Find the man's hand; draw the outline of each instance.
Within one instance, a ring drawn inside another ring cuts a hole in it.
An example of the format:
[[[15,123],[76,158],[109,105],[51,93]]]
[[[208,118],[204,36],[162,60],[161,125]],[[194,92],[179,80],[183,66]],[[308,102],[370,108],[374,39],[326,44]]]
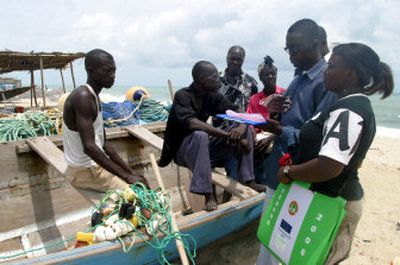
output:
[[[124,180],[129,184],[135,184],[136,182],[140,182],[146,186],[148,188],[150,188],[148,182],[144,177],[139,175],[135,176],[136,175],[132,175],[128,177]]]
[[[282,127],[279,121],[278,121],[271,119],[266,119],[267,123],[266,124],[258,125],[256,127],[261,129],[264,131],[276,134],[277,135],[283,134],[282,133]]]
[[[261,103],[268,109],[268,110],[271,114],[271,112],[279,113],[284,111],[284,104],[286,99],[283,95],[277,94],[273,94],[269,96]]]
[[[236,146],[245,133],[247,128],[247,125],[244,124],[240,124],[240,125],[234,128],[230,131],[227,133],[229,133],[228,138],[228,144],[230,144]]]
[[[256,154],[260,154],[265,153],[275,138],[275,135],[271,135],[267,137],[258,141],[256,141],[254,149],[254,153]]]

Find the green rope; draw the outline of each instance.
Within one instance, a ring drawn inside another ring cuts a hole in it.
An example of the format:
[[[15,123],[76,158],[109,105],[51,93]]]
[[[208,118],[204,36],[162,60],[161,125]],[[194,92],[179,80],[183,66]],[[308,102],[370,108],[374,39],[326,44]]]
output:
[[[130,252],[133,247],[137,235],[144,242],[151,247],[157,250],[158,254],[158,260],[160,264],[170,264],[165,255],[166,250],[169,244],[172,243],[177,239],[181,241],[192,264],[195,264],[197,244],[195,240],[191,235],[178,232],[172,232],[172,227],[171,223],[172,218],[169,213],[170,211],[171,200],[169,195],[163,194],[164,199],[160,200],[161,189],[149,190],[141,182],[130,186],[137,196],[136,201],[138,206],[142,209],[150,210],[151,216],[149,220],[143,215],[141,211],[136,211],[135,215],[138,220],[141,227],[150,227],[155,220],[155,216],[161,216],[160,220],[164,221],[157,226],[157,230],[147,229],[150,232],[148,237],[146,233],[132,225],[131,222],[120,220],[119,221],[129,224],[134,230],[124,237],[131,237],[131,244],[127,248],[125,242],[121,237],[117,238],[121,245],[124,253]],[[122,191],[116,190],[112,190],[107,192],[99,203],[95,207],[94,212],[108,206],[112,197],[116,197],[114,211],[111,213],[104,219],[102,225],[106,222],[109,217],[118,212],[122,204],[123,203],[127,202]],[[157,234],[159,232],[166,236],[160,240]],[[194,249],[190,249],[192,245]]]
[[[30,111],[18,115],[14,118],[10,118],[0,119],[0,142],[13,141],[39,136],[48,136],[52,135],[57,134],[56,125],[54,121],[44,112],[34,112]]]
[[[168,108],[156,100],[146,98],[142,101],[135,101],[135,103],[140,104],[139,107],[140,114],[139,116],[140,120],[147,122],[163,121],[167,121],[169,113]]]

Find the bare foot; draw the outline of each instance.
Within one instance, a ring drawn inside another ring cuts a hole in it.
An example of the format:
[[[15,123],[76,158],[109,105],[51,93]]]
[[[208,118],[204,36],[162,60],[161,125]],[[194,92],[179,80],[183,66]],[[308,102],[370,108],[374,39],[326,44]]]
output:
[[[205,205],[203,209],[207,211],[212,211],[217,209],[217,202],[215,197],[213,193],[209,193],[205,194]]]

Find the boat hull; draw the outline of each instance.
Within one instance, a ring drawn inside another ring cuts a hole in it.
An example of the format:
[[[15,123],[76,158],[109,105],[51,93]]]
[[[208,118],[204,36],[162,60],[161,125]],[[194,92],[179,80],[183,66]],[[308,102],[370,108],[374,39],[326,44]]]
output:
[[[186,219],[179,222],[180,232],[189,234],[196,240],[198,248],[201,248],[216,240],[226,236],[249,224],[252,221],[260,217],[263,205],[264,193],[242,201],[236,201],[222,205],[221,209],[215,211],[197,215]],[[126,254],[122,252],[119,242],[106,242],[76,249],[64,251],[37,258],[27,260],[18,264],[107,264],[159,264],[156,250],[142,242],[138,242],[132,250]],[[180,257],[179,256],[174,241],[171,241],[167,249],[166,256],[170,262]]]

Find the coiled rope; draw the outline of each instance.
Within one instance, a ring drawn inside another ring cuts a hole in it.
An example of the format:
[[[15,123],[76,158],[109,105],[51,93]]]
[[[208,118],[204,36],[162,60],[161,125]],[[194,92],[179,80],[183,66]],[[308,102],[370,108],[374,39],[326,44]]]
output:
[[[155,122],[158,121],[165,121],[168,119],[169,111],[168,107],[155,100],[144,97],[141,97],[139,100],[132,102],[131,101],[117,102],[102,103],[103,117],[104,123],[106,127],[125,126],[134,124]]]
[[[30,111],[22,114],[19,114],[12,118],[0,119],[0,142],[13,141],[24,139],[31,137],[40,136],[48,136],[52,135],[57,134],[56,122],[45,112],[36,112]]]
[[[163,194],[160,189],[150,190],[140,183],[136,183],[136,184],[130,186],[137,196],[135,204],[141,209],[146,209],[150,211],[151,215],[149,219],[140,210],[135,211],[135,217],[138,219],[139,227],[132,226],[132,223],[124,220],[118,220],[121,222],[125,222],[133,227],[133,231],[126,235],[130,238],[131,242],[128,247],[122,237],[117,238],[121,245],[124,253],[128,253],[133,247],[137,236],[145,242],[145,243],[158,251],[158,260],[160,264],[170,264],[165,254],[169,244],[174,244],[176,238],[181,240],[192,264],[195,264],[194,258],[196,257],[197,244],[195,240],[191,235],[178,232],[172,232],[171,220],[172,218],[169,213],[171,205],[169,194]],[[99,203],[95,208],[93,213],[101,211],[102,207],[107,207],[110,203],[110,198],[114,197],[118,198],[115,203],[116,205],[113,211],[107,215],[109,217],[119,212],[122,204],[128,202],[122,191],[112,190],[107,192]],[[154,226],[154,222],[158,222],[157,229],[148,229]],[[160,232],[165,236],[161,239],[156,235]],[[107,221],[107,217],[103,219],[103,224]],[[150,239],[146,236],[149,235]]]

